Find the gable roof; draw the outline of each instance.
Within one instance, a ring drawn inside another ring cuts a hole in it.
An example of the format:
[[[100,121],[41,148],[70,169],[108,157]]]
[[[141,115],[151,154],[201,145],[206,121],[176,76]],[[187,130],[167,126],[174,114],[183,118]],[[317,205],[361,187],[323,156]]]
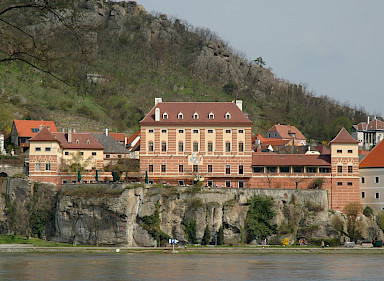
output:
[[[68,141],[68,133],[65,133],[60,132],[56,133],[52,133],[55,137],[60,143],[61,147],[65,149],[95,149],[99,150],[104,148],[94,136],[90,133],[71,133],[72,137],[71,135],[72,140],[70,144]]]
[[[48,129],[47,127],[43,127],[35,136],[30,139],[30,141],[57,141],[57,140]]]
[[[303,154],[284,154],[262,153],[252,153],[252,165],[255,166],[331,166],[331,160],[330,155]]]
[[[125,142],[125,141],[126,136],[128,140],[128,136],[126,134],[122,133],[117,133],[109,132],[108,135],[112,137],[112,138],[118,142],[120,142],[124,144]]]
[[[367,130],[384,130],[384,122],[380,120],[376,119],[375,119],[371,121],[370,121],[368,125],[367,126]]]
[[[34,136],[39,132],[40,128],[40,126],[47,127],[49,127],[50,132],[57,132],[57,129],[55,124],[54,121],[31,120],[30,120],[13,120],[14,124],[16,128],[18,136],[21,137],[29,137],[29,138]]]
[[[329,144],[333,144],[337,143],[342,144],[356,144],[360,142],[358,141],[352,137],[344,127],[339,131],[339,132],[335,138],[329,142]]]
[[[383,140],[373,148],[361,161],[359,165],[360,168],[375,168],[384,167],[384,142]]]
[[[327,155],[332,153],[330,151],[326,146],[322,145],[317,145],[319,146],[314,146],[314,148],[318,151],[319,151],[320,154],[325,154]]]
[[[251,126],[252,122],[248,119],[247,115],[243,113],[235,103],[231,102],[160,102],[151,109],[151,110],[140,122],[140,126],[147,125],[216,125],[238,125]],[[155,122],[155,112],[156,108],[160,108],[160,120]],[[177,118],[180,112],[184,118],[181,119]],[[226,119],[225,116],[228,112],[230,115],[230,119]],[[194,119],[193,116],[196,112],[198,114],[198,118]],[[167,118],[163,118],[163,113],[167,113]],[[213,113],[213,119],[209,118],[210,113]]]
[[[306,140],[305,136],[301,133],[302,132],[295,127],[296,126],[290,125],[286,125],[279,124],[275,125],[268,130],[268,133],[273,132],[277,132],[282,139],[293,139],[293,138],[297,140]],[[295,137],[291,136],[291,134],[295,134]]]

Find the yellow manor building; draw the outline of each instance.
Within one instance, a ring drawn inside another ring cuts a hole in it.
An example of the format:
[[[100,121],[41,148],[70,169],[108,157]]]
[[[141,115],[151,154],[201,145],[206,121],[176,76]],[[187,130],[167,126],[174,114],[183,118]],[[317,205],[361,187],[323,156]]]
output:
[[[162,102],[162,98],[155,98],[155,105],[140,123],[141,130],[140,163],[141,174],[147,174],[150,182],[159,182],[182,185],[191,184],[197,181],[203,181],[207,186],[228,187],[248,187],[249,180],[252,175],[252,152],[251,131],[252,123],[242,111],[242,101],[228,102]]]

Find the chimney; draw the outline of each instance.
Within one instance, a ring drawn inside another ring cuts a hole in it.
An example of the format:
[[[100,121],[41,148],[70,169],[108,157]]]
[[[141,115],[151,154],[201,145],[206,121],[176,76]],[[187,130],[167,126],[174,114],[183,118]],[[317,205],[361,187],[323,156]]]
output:
[[[125,137],[124,144],[126,147],[127,143],[127,137]]]
[[[236,100],[236,104],[241,111],[242,111],[242,107],[243,101],[241,100]]]
[[[74,127],[73,132],[74,133],[76,133],[76,129]]]
[[[160,121],[160,108],[156,108],[155,111],[155,121]]]
[[[108,136],[108,128],[106,128],[105,131],[105,135]]]
[[[68,143],[72,143],[72,132],[70,128],[69,127],[68,132],[67,139]]]
[[[155,98],[155,106],[159,103],[163,102],[162,101],[162,98]]]
[[[40,127],[39,131],[41,131],[43,127],[43,125],[40,125]]]
[[[370,120],[370,118],[368,114],[367,121],[367,126],[369,124]]]

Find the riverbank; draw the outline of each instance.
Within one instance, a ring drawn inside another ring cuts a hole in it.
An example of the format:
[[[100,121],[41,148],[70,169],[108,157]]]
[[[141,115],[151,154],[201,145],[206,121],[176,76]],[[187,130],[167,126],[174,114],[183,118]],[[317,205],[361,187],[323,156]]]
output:
[[[19,244],[0,244],[0,253],[114,253],[118,254],[123,253],[134,253],[141,254],[145,253],[168,254],[260,254],[341,254],[384,254],[384,248],[372,248],[356,247],[352,248],[340,247],[329,247],[325,248],[313,247],[269,247],[255,246],[233,247],[190,247],[185,249],[184,247],[176,247],[174,252],[171,247],[157,247],[159,248],[141,247],[130,248],[124,247],[121,248],[113,247],[40,247],[31,245]]]

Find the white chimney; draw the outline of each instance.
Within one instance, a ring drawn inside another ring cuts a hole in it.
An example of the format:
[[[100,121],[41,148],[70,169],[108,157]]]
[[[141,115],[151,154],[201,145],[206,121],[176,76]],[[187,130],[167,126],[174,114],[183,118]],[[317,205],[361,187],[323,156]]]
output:
[[[105,131],[105,135],[108,136],[108,128],[106,128]]]
[[[241,100],[236,100],[236,104],[241,111],[242,111],[242,107],[243,101]]]
[[[43,125],[40,125],[40,127],[39,131],[41,131],[43,127]]]
[[[163,102],[162,101],[162,98],[155,98],[155,106],[159,103]]]
[[[72,132],[70,128],[68,129],[68,133],[67,137],[68,143],[72,143]]]
[[[155,111],[155,121],[160,121],[160,108],[156,108]]]
[[[127,137],[125,137],[124,144],[126,147],[127,143]]]

